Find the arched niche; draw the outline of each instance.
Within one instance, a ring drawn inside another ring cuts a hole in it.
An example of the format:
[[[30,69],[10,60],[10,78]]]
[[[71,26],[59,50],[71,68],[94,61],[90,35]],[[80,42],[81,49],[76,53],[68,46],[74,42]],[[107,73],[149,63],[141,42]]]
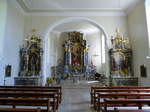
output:
[[[63,19],[54,23],[51,25],[50,26],[46,32],[45,35],[43,42],[43,45],[44,53],[42,67],[42,84],[44,85],[46,82],[46,77],[50,76],[50,67],[51,69],[50,63],[52,63],[48,61],[50,54],[49,50],[50,48],[50,42],[48,42],[52,39],[50,39],[51,37],[49,36],[52,31],[57,27],[60,25],[65,24],[71,22],[86,22],[94,26],[100,30],[103,34],[105,39],[105,55],[106,59],[105,68],[105,74],[107,74],[108,76],[109,72],[109,59],[108,52],[109,42],[110,44],[108,36],[104,28],[104,27],[92,20],[87,18],[81,17],[69,17],[64,19]]]

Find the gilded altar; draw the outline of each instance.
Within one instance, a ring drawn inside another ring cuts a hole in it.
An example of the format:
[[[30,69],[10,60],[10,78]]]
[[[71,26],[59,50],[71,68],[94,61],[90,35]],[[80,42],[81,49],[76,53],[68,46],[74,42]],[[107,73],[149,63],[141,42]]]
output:
[[[124,38],[117,29],[116,31],[116,35],[115,36],[111,38],[112,46],[113,47],[109,50],[110,60],[110,71],[113,76],[124,77],[132,76],[132,51],[129,46],[130,46],[129,43],[129,42],[128,38]]]
[[[41,69],[41,63],[43,52],[43,50],[41,46],[41,41],[40,37],[35,34],[35,30],[33,30],[31,35],[26,39],[25,38],[26,44],[25,42],[23,46],[20,50],[20,65],[19,76],[17,77],[15,77],[15,84],[19,85],[23,85],[26,84],[24,85],[30,84],[28,85],[32,84],[30,85],[37,84],[35,85],[39,84]],[[28,82],[26,83],[21,83],[21,79],[24,82]],[[29,82],[35,82],[33,83],[27,83]]]
[[[57,66],[52,66],[51,68],[53,77],[67,77],[71,76],[72,77],[88,75],[92,74],[96,71],[94,66],[90,66],[88,62],[88,55],[89,45],[87,43],[86,39],[84,39],[84,34],[80,32],[75,31],[73,32],[67,32],[67,35],[63,45],[64,54],[63,61],[60,65],[59,62]],[[60,75],[62,76],[59,76]]]
[[[77,32],[69,32],[68,34],[68,38],[65,42],[63,46],[64,48],[64,61],[65,71],[63,72],[68,73],[72,73],[76,74],[77,73],[81,73],[85,72],[86,68],[87,65],[88,67],[88,46],[86,42],[87,41],[83,39],[83,33]]]

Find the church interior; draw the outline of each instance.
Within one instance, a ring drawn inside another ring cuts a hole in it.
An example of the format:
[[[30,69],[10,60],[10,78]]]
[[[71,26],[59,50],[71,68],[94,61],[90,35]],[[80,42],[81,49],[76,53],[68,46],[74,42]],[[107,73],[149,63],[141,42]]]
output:
[[[0,0],[0,73],[1,77],[0,84],[0,112],[150,112],[150,63],[150,0],[78,0],[62,0],[58,1],[52,0]]]

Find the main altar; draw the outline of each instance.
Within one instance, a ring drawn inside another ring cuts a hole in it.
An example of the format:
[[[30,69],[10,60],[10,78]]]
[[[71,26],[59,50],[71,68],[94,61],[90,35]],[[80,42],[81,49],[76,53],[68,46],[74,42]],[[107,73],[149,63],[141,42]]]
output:
[[[77,32],[69,32],[68,34],[68,38],[65,42],[63,46],[64,48],[64,73],[70,73],[77,74],[85,72],[86,68],[86,67],[88,64],[88,47],[86,41],[87,40],[83,40],[83,33]]]
[[[62,44],[64,51],[63,64],[55,67],[53,65],[52,70],[52,74],[55,78],[56,77],[60,74],[62,75],[59,77],[64,78],[69,76],[78,77],[76,78],[82,77],[88,75],[94,74],[95,72],[96,71],[94,66],[90,66],[88,62],[88,54],[89,46],[86,41],[83,37],[84,36],[83,33],[74,31],[75,32],[67,32],[68,37],[66,37],[66,39],[63,45]]]

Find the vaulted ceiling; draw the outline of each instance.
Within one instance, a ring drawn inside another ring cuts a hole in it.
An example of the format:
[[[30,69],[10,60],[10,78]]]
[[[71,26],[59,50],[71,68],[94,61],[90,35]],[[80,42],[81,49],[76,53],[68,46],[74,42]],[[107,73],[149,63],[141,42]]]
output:
[[[49,12],[66,11],[98,11],[102,11],[106,10],[109,11],[113,10],[126,11],[132,7],[138,2],[141,0],[17,0],[18,2],[21,6],[26,12]]]

